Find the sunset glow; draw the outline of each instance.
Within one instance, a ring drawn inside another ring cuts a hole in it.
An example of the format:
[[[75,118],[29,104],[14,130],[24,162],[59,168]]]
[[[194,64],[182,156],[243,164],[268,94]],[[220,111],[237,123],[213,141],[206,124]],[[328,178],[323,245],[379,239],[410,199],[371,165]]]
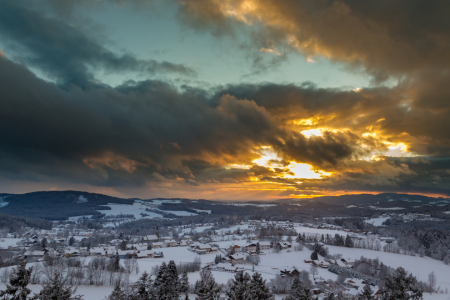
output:
[[[367,4],[352,1],[220,0],[149,1],[145,0],[113,1],[58,1],[36,0],[30,5],[22,1],[0,0],[0,125],[0,193],[55,189],[80,189],[130,197],[199,197],[207,199],[247,199],[260,200],[291,197],[314,197],[344,193],[408,193],[450,195],[450,138],[447,130],[450,126],[450,61],[447,50],[450,46],[445,1],[426,8],[433,19],[432,26],[418,26],[415,20],[424,20],[422,10],[411,4],[393,1],[377,2],[375,10]],[[405,13],[400,18],[393,11]]]

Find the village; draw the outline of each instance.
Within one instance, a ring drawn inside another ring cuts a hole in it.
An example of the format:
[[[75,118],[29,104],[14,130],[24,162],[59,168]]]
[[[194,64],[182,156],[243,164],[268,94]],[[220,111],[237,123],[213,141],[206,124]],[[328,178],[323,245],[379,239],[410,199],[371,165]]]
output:
[[[3,259],[4,273],[11,268],[12,262],[22,258],[30,264],[45,264],[52,259],[80,260],[87,267],[92,260],[98,259],[117,260],[122,265],[127,266],[127,280],[134,281],[144,270],[149,272],[163,262],[173,260],[179,265],[198,264],[198,269],[210,269],[218,281],[225,284],[235,273],[241,271],[261,273],[271,287],[281,295],[287,291],[287,287],[296,277],[307,282],[318,299],[322,299],[334,291],[338,290],[350,295],[355,295],[361,292],[366,283],[371,285],[374,297],[380,296],[376,278],[361,273],[361,262],[372,265],[371,259],[379,259],[389,266],[396,268],[391,262],[401,262],[396,258],[423,259],[389,252],[390,248],[396,244],[395,238],[384,237],[370,232],[345,229],[339,226],[326,223],[298,223],[283,221],[248,220],[240,222],[230,227],[213,230],[218,224],[210,223],[167,227],[154,234],[140,236],[124,235],[111,228],[103,229],[80,229],[72,222],[60,222],[50,230],[23,228],[20,233],[2,233],[0,240],[0,252]],[[436,272],[446,266],[441,262],[433,261],[429,268],[421,268],[421,272],[436,270],[435,265],[440,265]],[[192,285],[198,278],[198,271],[188,273]],[[449,283],[441,288],[441,292],[450,287]],[[135,266],[133,272],[129,267],[132,261]],[[375,273],[381,271],[377,264]],[[418,272],[415,268],[409,272]],[[356,270],[355,263],[359,266]]]

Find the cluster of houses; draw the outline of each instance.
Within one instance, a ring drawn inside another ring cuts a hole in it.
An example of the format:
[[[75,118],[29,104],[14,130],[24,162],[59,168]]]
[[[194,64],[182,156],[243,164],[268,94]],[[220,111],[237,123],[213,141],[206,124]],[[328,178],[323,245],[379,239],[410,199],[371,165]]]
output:
[[[22,257],[26,259],[30,258],[34,258],[38,260],[43,259],[47,255],[57,257],[85,257],[89,256],[102,257],[113,257],[117,256],[122,259],[131,258],[141,259],[144,258],[157,258],[164,257],[163,252],[148,250],[147,251],[148,245],[144,243],[145,244],[128,244],[125,250],[118,249],[114,246],[107,246],[87,248],[88,247],[78,247],[80,248],[70,247],[60,248],[56,250],[51,248],[50,250],[46,248],[42,250],[32,251],[25,251]]]
[[[317,260],[304,260],[305,263],[308,263],[315,267],[318,267],[326,269],[331,265],[336,265],[342,268],[345,268],[350,269],[353,267],[354,263],[355,262],[350,259],[346,259],[342,258],[343,259],[333,260],[325,260],[321,261]]]

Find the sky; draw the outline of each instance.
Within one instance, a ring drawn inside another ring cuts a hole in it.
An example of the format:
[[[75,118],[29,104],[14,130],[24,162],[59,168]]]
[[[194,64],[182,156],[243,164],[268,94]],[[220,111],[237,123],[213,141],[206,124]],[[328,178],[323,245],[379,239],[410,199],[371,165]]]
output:
[[[450,1],[396,0],[361,1],[353,0],[57,0],[0,0],[0,193],[19,193],[46,190],[81,190],[123,197],[240,200],[273,200],[287,198],[311,198],[330,195],[394,192],[446,197],[450,195],[450,69]]]

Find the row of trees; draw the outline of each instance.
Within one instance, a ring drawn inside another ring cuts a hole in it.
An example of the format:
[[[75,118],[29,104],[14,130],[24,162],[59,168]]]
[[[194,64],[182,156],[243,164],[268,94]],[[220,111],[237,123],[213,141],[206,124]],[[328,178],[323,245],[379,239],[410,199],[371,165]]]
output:
[[[108,296],[108,300],[172,300],[179,299],[184,295],[184,299],[188,299],[188,292],[193,292],[196,296],[196,300],[219,300],[223,292],[229,300],[240,300],[249,299],[270,300],[274,299],[272,294],[259,273],[255,273],[251,276],[247,273],[242,271],[237,273],[234,278],[229,281],[226,287],[216,282],[210,270],[205,268],[200,271],[200,280],[196,281],[194,288],[190,290],[187,274],[185,271],[180,277],[174,261],[170,261],[167,265],[164,262],[159,268],[154,280],[149,274],[145,273],[139,278],[139,280],[128,289],[123,289],[119,286],[116,286],[113,292]]]
[[[180,277],[175,263],[171,260],[167,265],[163,263],[159,268],[154,280],[146,271],[131,287],[123,289],[118,284],[112,293],[108,296],[108,300],[171,300],[180,299],[184,293],[184,299],[188,299],[188,293],[190,289],[186,271]],[[235,274],[234,279],[230,279],[226,287],[216,282],[209,269],[203,269],[200,273],[200,279],[196,282],[193,291],[196,296],[196,300],[218,300],[224,291],[228,300],[241,300],[248,299],[273,300],[274,296],[259,273],[255,272],[252,276],[242,271]],[[11,275],[5,291],[0,291],[0,300],[70,300],[81,300],[82,296],[75,296],[76,289],[66,283],[61,273],[55,271],[39,293],[30,296],[31,291],[28,287],[31,278],[32,268],[26,268],[26,262],[21,262]],[[422,300],[422,289],[417,279],[402,268],[397,268],[392,277],[388,277],[380,291],[381,300]],[[295,278],[290,288],[289,294],[284,300],[313,300],[313,295],[310,285],[302,282],[299,278]],[[357,295],[357,300],[375,300],[372,289],[367,284],[361,293]],[[355,299],[350,296],[344,296],[341,291],[330,292],[324,300],[349,299]]]
[[[14,270],[10,277],[9,284],[6,285],[6,290],[0,292],[0,299],[5,300],[28,300],[26,299],[35,300],[82,300],[81,296],[75,296],[76,288],[66,284],[62,275],[58,272],[54,272],[51,277],[38,294],[30,295],[32,291],[28,288],[33,270],[33,267],[26,269],[26,262],[22,261]]]

